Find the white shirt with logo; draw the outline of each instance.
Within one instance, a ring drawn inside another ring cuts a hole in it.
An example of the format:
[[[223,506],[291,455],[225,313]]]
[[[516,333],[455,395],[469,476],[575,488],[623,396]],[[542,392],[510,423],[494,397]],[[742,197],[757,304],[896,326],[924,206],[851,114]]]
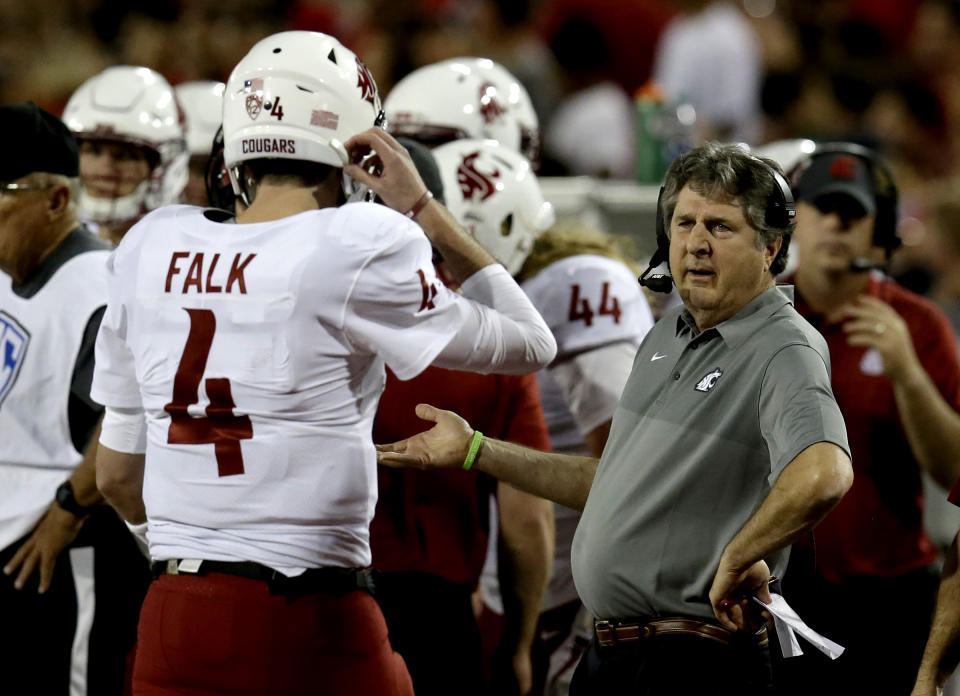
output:
[[[0,272],[0,550],[27,533],[42,516],[52,501],[56,489],[82,460],[82,454],[76,450],[71,436],[68,408],[72,376],[87,324],[92,314],[105,303],[107,295],[105,265],[109,251],[97,250],[74,255],[60,267],[35,295],[25,299],[13,291],[10,277]]]

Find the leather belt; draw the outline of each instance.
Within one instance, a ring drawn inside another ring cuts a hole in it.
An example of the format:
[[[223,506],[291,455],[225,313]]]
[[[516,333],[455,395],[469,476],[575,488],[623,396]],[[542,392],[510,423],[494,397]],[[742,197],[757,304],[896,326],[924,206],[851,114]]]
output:
[[[151,563],[154,578],[164,574],[204,576],[209,573],[218,573],[247,578],[267,583],[272,594],[294,597],[325,592],[339,597],[359,589],[374,594],[374,584],[370,569],[328,567],[307,569],[303,574],[296,576],[287,576],[276,570],[255,562],[232,562],[212,560],[184,559],[170,559]]]
[[[637,623],[623,623],[600,620],[595,622],[595,631],[598,643],[603,648],[626,642],[633,642],[665,635],[679,635],[694,636],[714,641],[728,646],[738,634],[718,625],[688,618],[672,617]],[[751,636],[758,646],[768,645],[767,627],[763,627]]]

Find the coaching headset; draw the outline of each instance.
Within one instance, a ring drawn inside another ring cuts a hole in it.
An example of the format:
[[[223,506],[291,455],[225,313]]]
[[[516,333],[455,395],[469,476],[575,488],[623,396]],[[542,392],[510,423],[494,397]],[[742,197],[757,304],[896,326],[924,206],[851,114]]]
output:
[[[791,171],[789,177],[798,199],[803,197],[802,177],[817,158],[828,156],[845,155],[855,157],[864,164],[871,182],[875,205],[875,216],[873,245],[885,249],[887,261],[902,242],[897,234],[898,214],[898,191],[891,172],[881,159],[868,148],[852,143],[827,143],[817,146],[812,153],[798,162]],[[883,268],[885,264],[876,264],[865,258],[856,258],[851,261],[850,270],[856,272],[862,272],[877,268]]]
[[[773,177],[774,183],[773,191],[768,200],[763,220],[767,226],[776,229],[786,229],[796,214],[794,199],[790,186],[784,176],[778,171],[759,158],[750,155],[752,159],[764,165]],[[656,274],[648,277],[652,270],[665,262],[669,262],[669,250],[670,242],[664,222],[661,207],[665,186],[661,186],[657,200],[656,215],[656,233],[657,247],[646,269],[638,279],[640,284],[655,292],[668,293],[672,291],[673,283],[672,276],[665,274]],[[777,255],[786,254],[788,244],[784,243]]]

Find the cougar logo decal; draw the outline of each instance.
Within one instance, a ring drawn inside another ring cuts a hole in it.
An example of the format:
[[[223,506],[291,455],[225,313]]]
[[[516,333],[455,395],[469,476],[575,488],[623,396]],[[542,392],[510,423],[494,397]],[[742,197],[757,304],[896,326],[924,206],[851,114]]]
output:
[[[261,113],[263,102],[262,98],[256,94],[251,94],[246,97],[245,105],[248,115],[252,120],[256,120]]]
[[[505,113],[506,109],[500,104],[496,97],[497,92],[495,86],[490,82],[486,82],[480,87],[479,100],[479,110],[485,124],[490,124]]]
[[[457,172],[457,181],[464,199],[471,200],[479,194],[479,201],[487,200],[496,190],[495,183],[491,180],[499,177],[499,171],[495,170],[489,174],[484,174],[477,169],[475,160],[479,156],[480,151],[465,156]]]
[[[376,107],[377,87],[371,74],[367,67],[357,57],[356,61],[357,63],[358,81],[357,85],[361,90],[361,98],[367,101]]]
[[[722,369],[716,368],[701,379],[695,386],[695,390],[702,392],[707,392],[712,390],[723,373]]]

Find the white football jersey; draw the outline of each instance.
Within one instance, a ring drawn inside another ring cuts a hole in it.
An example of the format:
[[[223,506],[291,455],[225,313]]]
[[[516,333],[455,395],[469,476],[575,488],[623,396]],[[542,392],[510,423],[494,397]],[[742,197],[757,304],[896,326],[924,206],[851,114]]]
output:
[[[199,208],[172,205],[149,214],[128,233],[109,261],[109,305],[98,336],[93,397],[109,407],[143,407],[148,427],[143,495],[149,522],[148,538],[152,557],[256,561],[290,574],[317,566],[367,566],[370,562],[368,531],[376,500],[376,459],[371,437],[372,422],[385,380],[384,362],[402,379],[413,377],[429,365],[465,321],[464,300],[446,289],[434,274],[429,243],[419,226],[381,205],[354,203],[263,223],[237,224],[214,222]]]
[[[653,318],[636,278],[627,266],[620,262],[603,256],[582,254],[568,257],[553,263],[522,284],[523,289],[546,321],[557,341],[557,360],[597,347],[623,341],[639,344],[642,338],[653,324]]]
[[[27,532],[41,517],[53,499],[56,489],[82,460],[72,441],[68,411],[72,376],[87,324],[92,314],[106,303],[107,295],[105,266],[109,251],[95,250],[75,255],[58,268],[38,292],[27,299],[13,292],[10,277],[0,272],[0,550]]]

